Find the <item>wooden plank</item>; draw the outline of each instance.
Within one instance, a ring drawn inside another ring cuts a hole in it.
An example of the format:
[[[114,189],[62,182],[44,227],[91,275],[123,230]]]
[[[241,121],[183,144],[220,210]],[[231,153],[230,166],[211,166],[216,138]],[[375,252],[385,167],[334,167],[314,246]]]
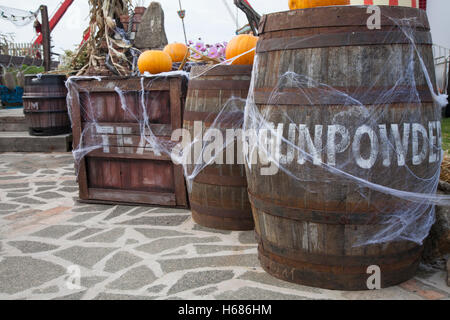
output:
[[[143,154],[129,153],[119,153],[117,147],[110,147],[110,153],[106,153],[99,149],[90,152],[87,156],[90,157],[109,159],[129,159],[148,160],[171,161],[170,157],[166,155],[162,155],[158,156],[152,152],[145,150]]]
[[[123,128],[126,128],[126,135],[141,135],[141,129],[139,123],[121,122],[117,123],[107,122],[99,122],[95,123],[91,122],[82,122],[82,129],[84,130],[92,128],[96,129],[97,133],[102,134],[116,134],[120,131],[123,132]],[[145,128],[144,134],[149,135],[151,130],[154,136],[163,137],[170,137],[172,133],[171,130],[171,126],[167,124],[150,124],[150,130],[147,128]]]
[[[77,150],[80,146],[82,135],[81,121],[80,106],[79,99],[77,99],[78,95],[77,89],[73,86],[69,88],[72,98],[72,105],[70,108],[72,122],[73,146],[73,150]],[[78,168],[78,172],[79,194],[80,198],[88,199],[88,184],[86,168],[86,158],[79,159]]]
[[[94,199],[106,201],[112,201],[132,203],[161,205],[168,206],[176,206],[175,194],[169,193],[145,192],[135,191],[121,190],[107,189],[89,188],[89,196],[84,199],[86,200],[90,199],[92,200]]]
[[[183,166],[179,165],[174,165],[173,169],[174,171],[175,188],[176,200],[178,206],[186,206],[188,205],[187,200],[187,192],[185,182]]]
[[[42,5],[40,6],[41,18],[41,26],[43,49],[44,64],[44,68],[46,72],[50,71],[51,67],[51,50],[50,29],[48,15],[48,10],[46,5]]]
[[[87,135],[85,132],[83,143],[87,146],[101,146],[107,149],[109,147],[117,147],[120,149],[118,153],[140,153],[137,151],[141,151],[146,149],[148,150],[152,149],[152,145],[150,145],[146,139],[150,139],[150,136],[145,136],[145,138],[139,135],[117,135],[113,134],[95,135]],[[168,137],[157,137],[158,143],[162,144],[171,141]]]
[[[183,124],[182,119],[182,83],[176,79],[171,79],[170,98],[171,113],[171,117],[172,131],[182,127]],[[174,166],[175,190],[176,197],[177,201],[177,205],[187,205],[187,195],[184,174],[182,166]]]
[[[116,89],[117,88],[123,91],[132,91],[141,92],[142,90],[141,77],[109,77],[100,81],[93,79],[84,79],[76,81],[77,85],[82,89],[87,89],[90,93],[111,92],[117,92]],[[144,91],[166,91],[170,90],[170,81],[167,79],[160,79],[144,78]],[[169,80],[181,81],[175,78]],[[104,85],[107,80],[108,85]]]

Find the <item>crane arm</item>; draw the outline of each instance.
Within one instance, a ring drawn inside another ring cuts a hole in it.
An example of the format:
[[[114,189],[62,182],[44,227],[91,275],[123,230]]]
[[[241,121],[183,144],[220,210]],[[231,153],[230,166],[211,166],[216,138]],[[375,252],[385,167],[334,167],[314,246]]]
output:
[[[50,32],[53,31],[53,30],[64,15],[68,9],[72,4],[75,0],[64,0],[64,1],[50,20],[49,22]],[[37,45],[41,45],[43,39],[42,34],[39,34],[38,38],[35,40],[34,44]]]

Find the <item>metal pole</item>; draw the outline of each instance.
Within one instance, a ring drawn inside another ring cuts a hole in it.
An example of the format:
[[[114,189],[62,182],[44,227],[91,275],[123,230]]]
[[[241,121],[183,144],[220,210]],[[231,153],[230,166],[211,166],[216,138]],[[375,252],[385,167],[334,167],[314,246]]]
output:
[[[41,31],[43,38],[43,51],[44,67],[46,72],[50,71],[51,65],[51,58],[50,29],[48,15],[48,11],[47,6],[41,4],[40,9],[42,19],[41,30]]]
[[[185,26],[184,21],[184,17],[181,17],[180,15],[181,21],[182,19],[183,33],[184,31],[185,44],[188,45],[188,43],[187,39]],[[182,9],[181,0],[179,0],[180,13],[181,11],[182,13]]]

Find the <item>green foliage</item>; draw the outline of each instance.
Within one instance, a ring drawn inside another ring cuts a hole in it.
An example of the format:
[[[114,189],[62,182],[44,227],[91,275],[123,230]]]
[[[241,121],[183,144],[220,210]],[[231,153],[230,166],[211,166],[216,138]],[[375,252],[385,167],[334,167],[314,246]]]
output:
[[[442,130],[443,146],[443,150],[448,153],[450,153],[450,118],[443,118],[441,124],[442,122]]]
[[[45,71],[44,67],[40,66],[41,67],[36,66],[32,66],[22,65],[22,67],[20,70],[24,75],[31,74],[37,74],[42,73]]]
[[[33,74],[37,74],[42,73],[45,71],[44,67],[40,66],[29,66],[24,64],[20,67],[11,67],[7,69],[7,72],[12,72],[10,73],[16,74],[20,72],[24,74],[24,75]]]
[[[64,54],[62,58],[61,64],[60,64],[58,69],[62,71],[66,71],[70,72],[77,71],[83,68],[89,61],[87,50],[85,45],[84,47],[77,51],[67,50],[64,51]]]

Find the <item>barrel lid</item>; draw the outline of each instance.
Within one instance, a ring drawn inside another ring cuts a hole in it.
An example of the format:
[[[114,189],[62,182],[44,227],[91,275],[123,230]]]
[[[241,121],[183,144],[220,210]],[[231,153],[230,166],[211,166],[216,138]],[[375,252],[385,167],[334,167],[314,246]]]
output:
[[[57,74],[41,74],[37,75],[26,75],[25,78],[25,86],[42,85],[44,84],[49,85],[63,85],[66,80],[66,76],[65,75]]]
[[[269,14],[263,16],[259,26],[259,33],[262,34],[272,32],[296,29],[311,28],[345,27],[354,26],[367,26],[368,20],[373,13],[372,11],[368,11],[369,6],[329,6],[322,7],[294,10]],[[398,20],[407,18],[411,27],[429,30],[430,28],[426,12],[422,10],[415,8],[396,6],[376,6],[381,8],[381,28],[386,27],[399,27]]]
[[[203,65],[201,66],[194,66],[191,68],[190,77],[203,76],[229,76],[246,75],[250,76],[252,71],[252,65],[218,65],[214,66],[208,65]]]

